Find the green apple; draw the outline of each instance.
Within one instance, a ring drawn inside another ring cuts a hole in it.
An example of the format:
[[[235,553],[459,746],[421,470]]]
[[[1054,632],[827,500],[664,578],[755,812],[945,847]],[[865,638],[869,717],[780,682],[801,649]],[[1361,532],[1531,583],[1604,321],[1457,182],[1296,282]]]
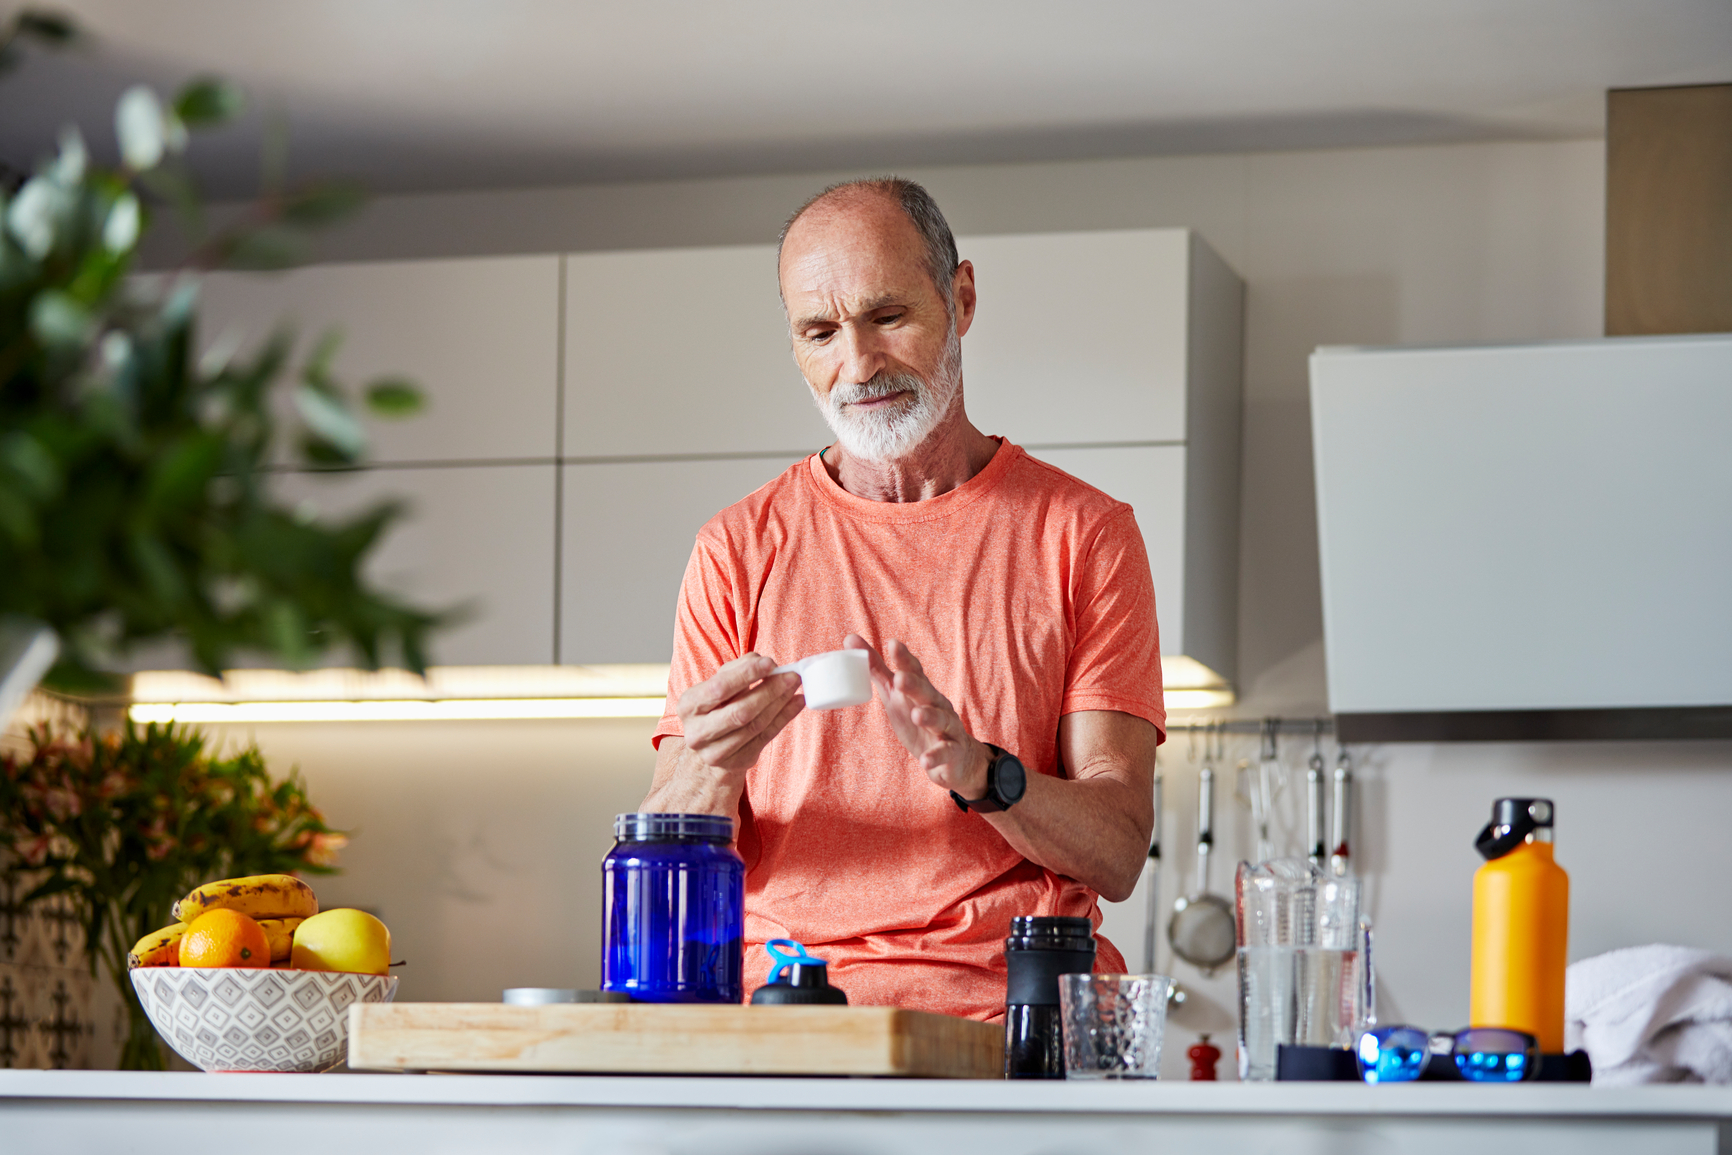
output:
[[[373,974],[383,975],[388,973],[391,961],[390,933],[384,923],[373,915],[356,909],[336,908],[308,917],[295,930],[291,948],[290,965],[292,969]]]

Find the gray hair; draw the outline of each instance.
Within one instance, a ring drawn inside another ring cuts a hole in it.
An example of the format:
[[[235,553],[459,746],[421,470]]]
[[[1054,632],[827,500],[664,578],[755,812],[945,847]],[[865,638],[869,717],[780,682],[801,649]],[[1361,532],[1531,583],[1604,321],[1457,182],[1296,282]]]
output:
[[[953,234],[941,210],[927,189],[915,181],[893,176],[883,176],[834,183],[810,198],[790,216],[778,235],[778,266],[787,234],[794,224],[812,207],[838,193],[854,190],[877,194],[895,201],[905,213],[921,238],[925,269],[938,291],[948,315],[954,316],[954,276],[960,260]]]

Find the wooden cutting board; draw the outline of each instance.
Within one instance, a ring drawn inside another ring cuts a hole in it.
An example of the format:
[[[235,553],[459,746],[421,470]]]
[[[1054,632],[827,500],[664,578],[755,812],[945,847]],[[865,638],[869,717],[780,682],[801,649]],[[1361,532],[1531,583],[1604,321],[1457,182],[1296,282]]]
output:
[[[962,1018],[886,1007],[623,1004],[572,1004],[517,1006],[498,1004],[389,1003],[353,1005],[350,1009],[348,1066],[352,1069],[402,1070],[779,1075],[839,1075],[1001,1079],[1003,1072],[1003,1027]]]

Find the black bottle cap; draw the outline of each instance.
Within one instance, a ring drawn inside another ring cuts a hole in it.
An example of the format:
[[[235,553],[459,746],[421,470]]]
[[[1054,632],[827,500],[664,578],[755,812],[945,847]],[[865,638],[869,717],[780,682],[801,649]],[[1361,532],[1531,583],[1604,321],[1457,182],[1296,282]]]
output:
[[[847,1005],[847,997],[842,990],[829,984],[826,963],[817,959],[788,963],[777,978],[755,990],[750,1002],[754,1005]]]
[[[1094,950],[1092,921],[1085,917],[1057,916],[1017,916],[1012,918],[1006,948],[1012,950]]]
[[[1506,855],[1525,842],[1528,836],[1538,830],[1549,830],[1554,826],[1555,809],[1551,800],[1535,798],[1500,798],[1494,803],[1492,822],[1482,829],[1475,842],[1476,849],[1489,861]]]

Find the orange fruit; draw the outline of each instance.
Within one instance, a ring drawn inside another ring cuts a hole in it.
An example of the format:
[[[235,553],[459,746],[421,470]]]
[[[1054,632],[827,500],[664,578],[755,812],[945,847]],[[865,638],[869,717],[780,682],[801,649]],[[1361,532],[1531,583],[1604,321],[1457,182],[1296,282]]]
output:
[[[253,918],[232,910],[216,909],[199,916],[189,924],[180,941],[179,963],[184,967],[220,967],[265,968],[270,965],[270,948],[266,933]]]

